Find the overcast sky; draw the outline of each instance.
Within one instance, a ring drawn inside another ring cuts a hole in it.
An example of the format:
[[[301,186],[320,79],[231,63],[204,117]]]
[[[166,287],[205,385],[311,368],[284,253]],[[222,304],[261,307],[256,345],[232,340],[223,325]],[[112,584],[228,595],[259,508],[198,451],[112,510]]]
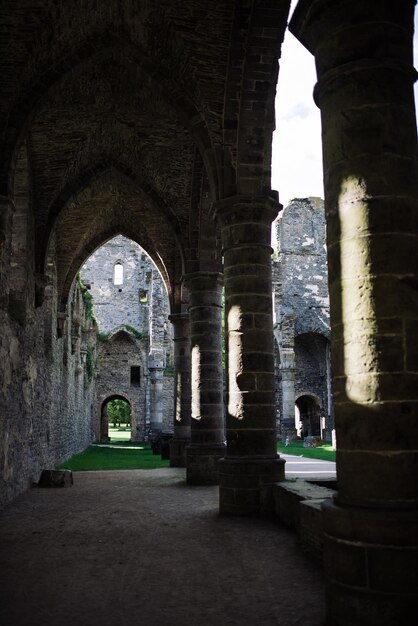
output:
[[[285,38],[282,49],[276,104],[276,131],[273,137],[272,188],[278,190],[280,201],[285,207],[293,197],[323,196],[320,112],[313,101],[312,93],[316,80],[314,58],[295,38],[290,32],[286,31]],[[415,67],[418,67],[418,36],[415,32]],[[415,30],[418,31],[418,19],[416,10],[415,19]],[[416,83],[415,88],[415,99],[418,103],[418,87]],[[297,0],[292,0],[291,15]]]

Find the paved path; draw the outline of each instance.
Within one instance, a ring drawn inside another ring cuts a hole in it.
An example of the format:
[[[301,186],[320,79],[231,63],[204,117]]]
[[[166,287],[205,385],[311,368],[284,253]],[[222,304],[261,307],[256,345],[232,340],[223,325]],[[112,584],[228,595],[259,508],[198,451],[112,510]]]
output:
[[[271,521],[220,517],[218,513],[218,489],[214,487],[190,487],[185,484],[184,470],[143,470],[76,473],[74,486],[67,489],[33,489],[21,496],[0,514],[0,623],[6,626],[172,626],[321,626],[324,622],[323,580],[321,570],[301,552],[292,532]]]
[[[307,480],[312,479],[324,479],[336,480],[336,463],[332,462],[306,458],[298,456],[280,453],[280,456],[286,460],[285,471],[287,478],[299,477]]]

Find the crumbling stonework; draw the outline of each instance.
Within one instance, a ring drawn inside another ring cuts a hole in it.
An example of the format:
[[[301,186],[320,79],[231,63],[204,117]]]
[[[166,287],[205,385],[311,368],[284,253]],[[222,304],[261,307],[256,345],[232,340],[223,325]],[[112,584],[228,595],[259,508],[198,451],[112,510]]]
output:
[[[283,437],[318,435],[330,441],[333,416],[330,388],[330,368],[329,345],[330,329],[327,269],[325,216],[323,202],[318,198],[295,199],[284,209],[276,223],[277,259],[273,259],[273,282],[275,325],[275,336],[278,348],[276,352],[277,361],[278,433]]]
[[[87,315],[80,287],[75,282],[69,296],[69,316],[59,318],[57,327],[57,294],[51,254],[50,269],[50,282],[46,288],[42,306],[34,308],[32,299],[27,301],[24,327],[4,310],[0,310],[0,323],[2,331],[0,335],[0,464],[2,471],[0,490],[0,506],[34,482],[38,482],[42,469],[53,467],[73,454],[82,451],[94,439],[95,425],[95,382],[93,369],[96,358],[96,327]]]

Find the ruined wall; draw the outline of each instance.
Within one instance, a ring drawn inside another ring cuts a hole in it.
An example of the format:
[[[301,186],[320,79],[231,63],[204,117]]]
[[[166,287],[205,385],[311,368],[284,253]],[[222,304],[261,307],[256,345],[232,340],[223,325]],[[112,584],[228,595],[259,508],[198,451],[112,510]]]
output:
[[[277,254],[273,261],[273,283],[275,326],[275,336],[278,349],[276,354],[278,379],[277,387],[278,425],[279,432],[283,431],[283,420],[287,421],[287,427],[294,418],[294,408],[296,399],[303,394],[314,396],[326,414],[328,431],[331,426],[333,412],[330,397],[329,337],[330,333],[325,217],[323,203],[319,198],[305,198],[293,200],[283,211],[276,223]]]
[[[136,243],[120,235],[115,237],[99,248],[89,258],[83,266],[80,273],[83,281],[90,291],[93,298],[95,315],[101,333],[108,333],[123,323],[131,325],[144,335],[148,335],[149,319],[150,293],[152,281],[153,265],[151,260]],[[122,283],[115,281],[115,267],[119,263],[123,269]]]
[[[0,507],[38,480],[42,469],[53,467],[75,453],[87,447],[94,437],[94,404],[95,390],[94,371],[96,331],[92,322],[87,316],[79,286],[74,284],[69,297],[68,315],[58,318],[54,255],[52,249],[48,266],[48,282],[38,294],[36,308],[34,290],[26,292],[26,298],[18,308],[1,306],[0,311],[0,419]],[[29,259],[27,270],[33,273]],[[15,311],[19,321],[12,316]]]
[[[161,396],[158,408],[164,432],[173,431],[174,397],[172,371],[173,355],[172,327],[168,320],[169,304],[166,290],[162,278],[152,261],[139,245],[120,234],[99,248],[87,261],[82,268],[80,274],[93,299],[94,314],[98,322],[100,334],[99,340],[97,415],[100,417],[103,400],[110,395],[120,394],[129,398],[132,410],[132,439],[140,441],[147,435],[153,408],[151,399],[153,380],[157,376]],[[130,379],[130,368],[135,365],[141,367],[141,385],[133,391]],[[116,265],[119,273],[115,272]]]
[[[125,329],[114,332],[110,337],[98,342],[98,374],[97,379],[98,413],[97,417],[100,423],[103,404],[107,398],[120,395],[129,402],[131,409],[131,436],[133,441],[143,441],[146,433],[147,411],[148,370],[147,363],[147,343],[138,339]],[[131,375],[131,367],[139,368],[139,380]]]

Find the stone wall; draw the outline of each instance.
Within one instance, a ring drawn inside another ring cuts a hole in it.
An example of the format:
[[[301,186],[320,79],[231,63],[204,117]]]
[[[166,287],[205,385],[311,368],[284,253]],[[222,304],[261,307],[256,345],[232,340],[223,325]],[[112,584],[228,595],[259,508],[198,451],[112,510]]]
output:
[[[20,310],[25,316],[19,316],[23,324],[12,317],[8,309],[0,308],[0,325],[2,329],[0,337],[0,465],[2,472],[0,482],[0,507],[38,480],[43,469],[55,467],[59,463],[88,446],[94,437],[95,407],[95,388],[94,373],[96,328],[87,315],[80,287],[75,283],[70,292],[68,315],[59,317],[57,313],[57,298],[53,256],[49,259],[50,281],[43,291],[43,303],[36,307],[34,295],[29,293]]]
[[[100,421],[104,412],[106,402],[111,398],[120,397],[128,402],[131,408],[131,435],[133,441],[143,441],[146,434],[148,373],[147,360],[147,342],[136,338],[130,331],[123,328],[111,334],[109,338],[99,340],[98,344],[97,409],[98,424],[97,429],[97,438],[100,439]],[[139,368],[139,380],[131,378],[131,367]]]
[[[133,440],[140,441],[147,437],[154,412],[162,422],[162,431],[173,432],[174,394],[172,373],[173,357],[172,327],[168,320],[169,306],[167,292],[162,279],[153,262],[139,245],[119,234],[99,248],[82,267],[80,274],[83,282],[93,298],[93,306],[99,329],[98,381],[96,410],[97,418],[97,436],[100,437],[100,422],[103,411],[103,404],[111,397],[121,396],[131,404],[132,418],[131,436]],[[131,385],[131,367],[140,367],[140,385]],[[157,409],[153,403],[156,383],[159,397]]]
[[[143,250],[134,242],[120,235],[109,241],[94,252],[83,266],[80,273],[83,281],[89,290],[93,298],[95,316],[98,321],[99,332],[108,333],[116,328],[122,323],[131,325],[144,335],[148,335],[149,325],[152,279],[155,266]],[[114,275],[116,264],[120,264],[123,268],[123,284],[115,284]]]

